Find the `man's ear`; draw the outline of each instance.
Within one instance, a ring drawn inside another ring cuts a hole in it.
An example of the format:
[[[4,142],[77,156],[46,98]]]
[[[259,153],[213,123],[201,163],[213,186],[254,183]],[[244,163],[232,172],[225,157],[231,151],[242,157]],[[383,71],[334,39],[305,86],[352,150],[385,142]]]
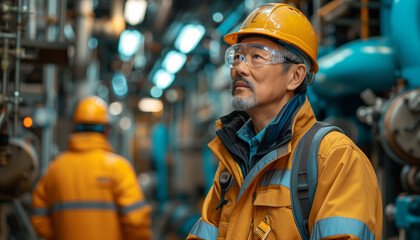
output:
[[[290,81],[289,81],[287,86],[287,90],[293,91],[298,87],[302,84],[301,83],[305,80],[306,74],[306,66],[303,64],[298,64],[291,66],[290,70],[292,75]]]

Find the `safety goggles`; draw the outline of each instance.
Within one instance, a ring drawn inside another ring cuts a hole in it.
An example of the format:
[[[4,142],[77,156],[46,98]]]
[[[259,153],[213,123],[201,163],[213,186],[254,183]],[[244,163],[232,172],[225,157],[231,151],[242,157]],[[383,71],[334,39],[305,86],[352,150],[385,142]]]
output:
[[[226,50],[225,57],[225,65],[230,68],[235,68],[243,61],[250,67],[254,67],[263,65],[268,64],[274,64],[287,62],[296,63],[285,57],[282,53],[268,47],[259,44],[247,43],[240,43],[233,45]]]

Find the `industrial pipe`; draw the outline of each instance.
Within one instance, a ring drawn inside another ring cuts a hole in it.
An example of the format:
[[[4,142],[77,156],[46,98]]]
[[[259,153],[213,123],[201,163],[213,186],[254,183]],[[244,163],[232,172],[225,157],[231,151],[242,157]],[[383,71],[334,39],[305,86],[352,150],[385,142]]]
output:
[[[76,80],[81,81],[86,79],[87,66],[90,61],[90,52],[88,46],[88,42],[91,37],[92,33],[93,24],[94,20],[93,19],[94,15],[93,10],[93,0],[78,0],[76,3],[76,12],[77,16],[76,21],[76,39],[75,46],[74,65],[74,69],[73,73]]]
[[[23,8],[22,0],[18,0],[17,2],[16,25],[16,33],[15,56],[15,81],[13,101],[14,106],[13,109],[14,118],[13,119],[13,136],[17,137],[18,125],[18,119],[20,99],[20,62],[22,54],[21,42],[22,28],[22,6]]]
[[[16,34],[10,33],[7,32],[10,30],[10,24],[12,20],[11,9],[11,1],[5,1],[1,7],[2,13],[1,17],[5,24],[4,29],[6,32],[0,32],[0,37],[4,38],[3,41],[2,58],[1,62],[2,78],[2,95],[0,101],[0,110],[1,108],[0,117],[0,130],[3,129],[5,123],[7,118],[7,112],[5,111],[7,108],[7,89],[9,78],[9,68],[10,64],[9,57],[9,39],[12,39],[16,37]]]
[[[110,15],[108,19],[104,17],[96,20],[93,26],[93,34],[98,36],[102,36],[114,38],[118,38],[123,31],[125,30],[126,26],[124,16],[124,2],[126,1],[120,0],[111,0],[110,7]]]
[[[8,57],[9,53],[9,40],[8,38],[4,38],[3,47],[3,51],[1,64],[2,74],[2,96],[0,102],[0,109],[2,109],[2,111],[0,113],[0,129],[4,129],[3,128],[6,118],[6,113],[3,109],[6,109],[7,105],[6,102],[8,79],[9,59]]]
[[[350,42],[338,48],[333,52],[318,59],[319,71],[316,77],[314,84],[310,87],[316,95],[326,98],[331,98],[356,95],[368,88],[375,92],[387,90],[395,85],[395,72],[397,67],[395,55],[389,39],[377,37],[378,38],[371,38],[367,41],[357,40]]]
[[[12,39],[16,38],[16,34],[12,33],[2,32],[0,32],[0,38],[11,39]]]
[[[391,38],[392,44],[396,51],[397,59],[401,68],[401,75],[407,80],[408,88],[417,88],[420,84],[420,77],[419,79],[420,72],[420,1],[416,0],[394,0],[391,11]]]
[[[60,0],[59,3],[59,17],[58,21],[59,29],[59,33],[58,38],[59,42],[64,42],[65,38],[64,32],[64,28],[66,19],[67,3],[67,0]]]

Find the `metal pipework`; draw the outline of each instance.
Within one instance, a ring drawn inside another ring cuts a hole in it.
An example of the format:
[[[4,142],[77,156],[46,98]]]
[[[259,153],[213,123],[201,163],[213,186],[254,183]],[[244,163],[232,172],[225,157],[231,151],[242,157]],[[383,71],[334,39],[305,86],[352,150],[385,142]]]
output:
[[[392,98],[384,105],[379,124],[379,128],[381,137],[381,143],[385,152],[395,161],[399,163],[420,166],[420,152],[419,148],[420,144],[420,104],[420,88],[413,90],[407,91]]]
[[[416,0],[408,0],[400,1],[394,0],[392,5],[390,18],[391,24],[391,32],[390,37],[393,45],[396,51],[397,60],[401,69],[401,76],[407,79],[408,88],[412,89],[418,87],[420,83],[419,77],[420,73],[420,60],[418,56],[420,55],[420,1]]]
[[[94,20],[93,4],[93,0],[78,0],[76,3],[76,10],[77,14],[76,23],[76,38],[75,47],[76,51],[74,57],[74,70],[73,72],[75,79],[81,81],[86,79],[87,67],[91,59],[90,49],[88,47],[88,42],[93,34],[114,38],[117,38],[126,29],[123,11],[124,7],[124,0],[111,0],[110,5],[110,18],[102,18],[98,20]]]
[[[39,167],[38,168],[39,156],[37,149],[27,140],[33,140],[29,138],[25,139],[12,137],[8,141],[8,145],[3,148],[1,152],[2,154],[2,159],[10,159],[8,160],[3,160],[0,170],[0,199],[3,200],[11,199],[19,196],[26,192],[30,191],[38,175]]]
[[[17,4],[16,21],[16,33],[15,56],[15,79],[14,96],[14,100],[13,102],[14,106],[13,110],[14,116],[13,123],[13,136],[17,136],[18,124],[19,104],[21,100],[20,95],[20,61],[22,54],[21,44],[22,24],[22,12],[23,8],[22,0],[18,0]]]
[[[0,116],[0,129],[3,129],[3,127],[6,121],[6,117],[7,115],[5,110],[7,109],[6,101],[7,87],[8,77],[7,79],[9,63],[7,56],[8,56],[8,40],[4,38],[4,45],[2,63],[1,62],[3,75],[2,80],[2,94],[0,100],[0,111],[1,109]]]
[[[8,72],[10,64],[9,57],[9,38],[15,38],[16,34],[9,33],[5,32],[0,32],[0,37],[4,38],[3,43],[1,66],[2,74],[2,95],[0,101],[0,107],[1,111],[0,116],[0,129],[3,129],[4,124],[6,119],[7,119],[6,108],[7,107],[6,102],[8,80]],[[4,29],[8,32],[10,29],[10,22],[12,21],[11,6],[11,1],[5,1],[1,6],[2,19],[5,23]]]
[[[368,88],[375,92],[390,89],[395,83],[395,79],[394,74],[397,67],[395,54],[388,38],[373,37],[366,41],[356,40],[342,45],[333,52],[318,59],[319,69],[314,83],[311,87],[316,94],[330,99],[338,97],[357,95],[364,90]]]
[[[16,38],[16,34],[12,33],[2,32],[0,32],[0,38],[11,39],[12,39]]]
[[[67,0],[60,0],[59,3],[59,22],[58,20],[59,28],[59,34],[58,38],[59,42],[64,42],[65,38],[64,33],[64,28],[66,17],[67,4]]]
[[[46,64],[43,68],[43,78],[45,97],[45,107],[48,109],[55,109],[55,104],[57,96],[57,78],[58,69],[56,65],[50,64]],[[53,137],[52,132],[54,123],[51,124],[42,128],[42,155],[40,167],[41,169],[41,174],[44,174],[48,166],[51,156],[51,144]],[[56,0],[47,0],[48,6],[47,13],[49,18],[55,19],[58,13],[57,2]],[[56,29],[56,25],[52,24],[47,26],[47,31],[46,38],[47,42],[53,43],[57,41]],[[52,118],[55,119],[55,117]]]
[[[113,38],[117,38],[124,31],[126,27],[125,22],[123,10],[125,1],[121,0],[111,0],[110,7],[110,14],[109,18],[102,18],[95,21],[93,28],[93,33],[96,35],[101,35]]]
[[[404,188],[404,190],[411,194],[420,194],[420,167],[418,166],[414,166],[406,165],[402,168],[401,173],[401,182]]]
[[[36,14],[30,14],[28,17],[28,19],[26,25],[25,35],[24,39],[29,39],[27,40],[35,41],[36,40],[37,30],[37,19]],[[35,12],[36,10],[36,1],[34,0],[27,0],[27,8],[29,12]]]
[[[23,51],[21,47],[22,19],[23,7],[22,0],[17,0],[17,7],[11,7],[11,1],[6,1],[1,5],[2,13],[2,20],[5,21],[5,28],[7,32],[10,27],[10,23],[12,20],[12,12],[15,12],[16,16],[16,33],[0,32],[0,37],[4,38],[3,47],[3,51],[1,67],[3,72],[2,79],[2,95],[0,103],[2,111],[0,114],[0,128],[2,128],[5,122],[6,116],[6,102],[8,102],[7,94],[7,90],[9,62],[9,39],[15,39],[15,48],[14,52],[15,58],[15,78],[14,93],[12,98],[10,99],[13,104],[13,117],[14,115],[13,124],[13,136],[17,136],[18,122],[19,104],[21,100],[19,88],[20,84],[20,60],[22,56]]]
[[[8,56],[9,54],[9,39],[5,38],[4,40],[3,47],[3,52],[1,64],[1,68],[3,73],[2,78],[3,83],[2,84],[2,96],[5,97],[7,93],[7,84],[8,80],[7,76],[8,76],[9,63],[10,65]],[[0,103],[2,106],[3,108],[4,103],[3,101]],[[1,125],[0,123],[0,127],[1,129]]]
[[[90,61],[90,52],[88,46],[88,42],[91,37],[94,19],[93,18],[93,0],[78,0],[76,4],[76,15],[77,13],[76,26],[77,26],[76,31],[75,51],[74,60],[74,71],[73,71],[75,79],[81,81],[86,79],[87,66]]]
[[[398,55],[398,59],[402,67],[420,67],[420,60],[418,56],[420,55],[420,24],[419,20],[420,12],[420,1],[416,0],[406,0],[404,1],[394,1],[392,6],[391,13],[391,31],[392,29],[391,39],[392,43],[395,47],[396,51]]]

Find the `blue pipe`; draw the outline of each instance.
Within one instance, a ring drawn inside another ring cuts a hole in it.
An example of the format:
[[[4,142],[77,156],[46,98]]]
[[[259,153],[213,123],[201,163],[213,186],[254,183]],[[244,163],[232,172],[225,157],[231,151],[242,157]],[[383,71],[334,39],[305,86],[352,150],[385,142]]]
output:
[[[157,174],[157,183],[156,194],[159,204],[163,205],[167,201],[169,197],[168,184],[168,170],[167,165],[165,160],[169,145],[169,133],[167,127],[160,123],[158,123],[153,126],[151,130],[152,146],[152,154]]]
[[[388,38],[375,37],[368,40],[356,40],[343,45],[333,52],[318,59],[319,69],[314,83],[311,87],[312,91],[320,97],[327,98],[332,98],[356,95],[368,88],[375,92],[390,89],[395,83],[396,59],[395,61],[394,51]]]
[[[396,53],[401,70],[401,76],[407,80],[409,88],[417,88],[420,84],[420,7],[420,0],[394,0],[391,11],[391,41]]]
[[[381,0],[381,33],[384,37],[379,37],[371,38],[366,41],[358,40],[350,42],[338,48],[333,52],[318,59],[320,69],[318,73],[314,84],[312,90],[315,94],[324,98],[333,98],[346,96],[357,95],[364,90],[369,88],[375,92],[380,91],[388,90],[395,85],[395,77],[400,76],[406,79],[408,84],[408,88],[415,88],[420,86],[420,0]]]
[[[391,12],[391,8],[393,0],[381,0],[380,15],[380,32],[381,36],[385,37],[389,37],[391,33],[390,21],[391,17],[390,18]]]

